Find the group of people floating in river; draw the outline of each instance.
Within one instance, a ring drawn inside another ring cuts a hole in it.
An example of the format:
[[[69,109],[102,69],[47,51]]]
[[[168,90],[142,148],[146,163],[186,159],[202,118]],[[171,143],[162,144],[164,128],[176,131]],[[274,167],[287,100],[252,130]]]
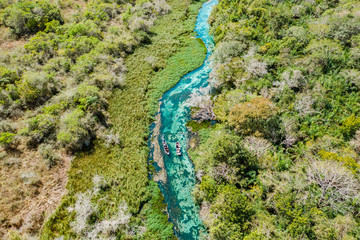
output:
[[[162,142],[164,150],[164,152],[168,155],[170,155],[170,151],[168,146],[164,138],[162,138]],[[175,146],[176,150],[176,154],[179,156],[181,156],[182,155],[180,143],[178,142],[176,142]]]

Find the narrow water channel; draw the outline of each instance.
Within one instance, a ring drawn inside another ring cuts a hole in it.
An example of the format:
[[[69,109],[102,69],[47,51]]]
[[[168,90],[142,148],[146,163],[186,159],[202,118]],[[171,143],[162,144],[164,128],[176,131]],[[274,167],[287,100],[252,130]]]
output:
[[[170,221],[174,223],[175,227],[175,232],[179,239],[188,240],[199,239],[200,232],[204,230],[199,214],[199,210],[195,203],[191,193],[195,185],[195,178],[194,167],[187,154],[188,136],[188,132],[185,125],[190,117],[190,109],[186,106],[186,102],[190,94],[200,90],[199,89],[208,85],[208,79],[211,68],[210,58],[214,45],[213,39],[209,34],[209,25],[207,21],[210,15],[213,6],[217,4],[217,0],[211,0],[203,4],[199,12],[195,29],[198,38],[201,38],[205,44],[207,49],[207,56],[202,66],[186,75],[179,81],[177,85],[164,94],[160,102],[160,110],[157,116],[158,121],[151,127],[157,131],[152,133],[155,138],[155,144],[152,144],[150,158],[155,157],[155,151],[162,161],[157,161],[156,168],[164,176],[155,179],[158,183],[167,203],[169,216]],[[162,136],[166,141],[170,150],[170,156],[166,155],[162,147]],[[182,149],[182,156],[176,156],[175,142],[180,142]]]

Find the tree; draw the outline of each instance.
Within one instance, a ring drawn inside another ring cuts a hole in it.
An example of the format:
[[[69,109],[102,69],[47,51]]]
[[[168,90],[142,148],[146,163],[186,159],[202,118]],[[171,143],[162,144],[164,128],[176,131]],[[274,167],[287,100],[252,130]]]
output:
[[[282,80],[285,81],[286,85],[290,88],[295,90],[299,90],[305,85],[306,81],[306,80],[303,74],[300,70],[296,69],[290,69],[292,68],[285,70],[281,75]]]
[[[305,49],[305,52],[309,53],[311,58],[321,66],[322,66],[325,71],[329,70],[333,67],[343,59],[344,52],[341,45],[337,41],[326,39],[316,40],[318,39],[313,39]]]
[[[288,117],[283,117],[282,120],[284,134],[285,138],[283,142],[282,142],[286,147],[290,147],[296,143],[299,137],[298,130],[298,128],[299,124],[297,119]]]
[[[212,177],[208,176],[203,176],[205,177],[202,177],[200,185],[199,184],[196,190],[198,191],[194,191],[196,197],[198,201],[202,201],[213,202],[216,197],[218,193],[218,185],[214,179]]]
[[[240,137],[232,135],[224,134],[219,137],[214,139],[211,145],[209,157],[209,165],[216,166],[221,163],[225,163],[231,167],[236,167],[242,170],[241,172],[253,164],[253,155],[248,152],[244,147]]]
[[[212,169],[210,174],[218,183],[225,182],[233,183],[237,182],[238,178],[236,175],[239,169],[230,166],[225,163],[220,163],[220,164],[213,168]]]
[[[354,176],[351,171],[344,167],[342,163],[331,161],[311,161],[306,172],[307,178],[310,184],[314,184],[320,188],[320,193],[316,196],[318,207],[322,208],[325,207],[329,207],[333,210],[341,213],[352,212],[353,203],[358,199],[359,195],[360,185],[358,180]]]
[[[251,136],[246,136],[248,137],[245,137],[243,142],[244,144],[244,148],[246,149],[251,153],[255,155],[258,161],[258,162],[261,167],[265,168],[272,162],[269,157],[271,152],[275,150],[274,146],[267,140],[263,138]]]
[[[267,74],[268,73],[267,68],[268,64],[265,62],[258,60],[260,59],[254,58],[248,58],[246,62],[246,71],[252,75],[250,76],[257,77],[261,77]]]
[[[230,41],[228,42],[222,42],[217,45],[213,55],[212,57],[213,57],[216,63],[220,63],[220,64],[228,62],[234,57],[240,56],[246,48],[246,44],[236,41]]]
[[[239,189],[232,185],[228,185],[223,187],[216,199],[215,202],[211,208],[211,213],[214,219],[212,225],[210,229],[210,236],[214,239],[241,239],[246,233],[249,229],[249,220],[253,214],[253,210],[247,198],[243,195]]]
[[[257,135],[261,135],[267,131],[267,130],[264,126],[266,122],[276,115],[278,109],[272,102],[272,101],[267,98],[260,97],[256,97],[247,102],[238,104],[233,107],[230,112],[229,118],[229,122],[230,126],[234,127],[235,131],[242,134],[247,135],[253,134]]]
[[[341,17],[331,18],[329,22],[330,28],[330,33],[331,37],[342,42],[343,45],[348,45],[349,47],[352,36],[356,35],[360,33],[360,22],[359,17],[356,17],[347,15],[347,16],[340,18]]]
[[[310,115],[315,113],[316,112],[313,106],[315,102],[314,97],[311,93],[303,93],[298,95],[297,94],[294,106],[296,111],[300,114],[299,115],[303,117],[304,116],[309,114]]]
[[[348,140],[352,138],[355,135],[356,131],[360,129],[360,118],[359,118],[354,115],[349,116],[351,117],[346,118],[343,122],[341,127],[341,131],[343,134],[346,140]]]
[[[210,93],[210,89],[208,88],[202,88],[197,92],[195,92],[191,94],[189,99],[187,101],[187,105],[191,107],[192,109],[192,118],[198,120],[203,121],[207,121],[214,120],[215,116],[214,112],[213,111],[213,106]]]
[[[213,109],[216,116],[216,120],[219,120],[223,122],[228,120],[228,116],[232,107],[236,104],[247,101],[251,96],[250,96],[242,90],[238,89],[235,90],[227,92],[223,92],[222,94],[218,95],[214,98],[214,104]]]

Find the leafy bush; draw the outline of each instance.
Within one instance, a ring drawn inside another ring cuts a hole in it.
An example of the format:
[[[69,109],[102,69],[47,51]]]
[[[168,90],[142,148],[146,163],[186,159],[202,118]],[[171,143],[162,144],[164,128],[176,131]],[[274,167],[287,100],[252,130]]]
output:
[[[71,70],[74,76],[78,81],[82,81],[90,75],[94,70],[96,65],[99,64],[99,53],[98,53],[94,51],[91,52],[83,55],[78,58],[76,64],[72,66]]]
[[[48,137],[52,134],[55,133],[56,125],[56,119],[53,115],[47,114],[41,114],[37,116],[32,118],[28,121],[28,124],[27,133],[30,137],[30,141],[29,139],[28,145],[32,147],[36,147],[38,144],[42,142]]]
[[[350,51],[350,60],[351,60],[350,62],[353,67],[359,69],[359,66],[358,68],[360,61],[360,47],[358,46],[359,47],[352,48]]]
[[[43,32],[39,32],[35,36],[31,38],[29,43],[25,45],[25,49],[29,52],[30,56],[36,59],[42,64],[57,54],[58,46],[61,41],[55,34],[48,34]]]
[[[96,0],[91,0],[87,5],[86,11],[84,13],[84,17],[95,21],[107,21],[115,17],[120,11],[120,10],[115,4],[107,3],[102,2],[104,1]]]
[[[61,117],[60,122],[60,130],[57,135],[57,139],[59,143],[71,151],[81,150],[84,147],[90,145],[92,137],[88,129],[90,126],[86,122],[84,118],[85,114],[81,109],[75,109]]]
[[[79,37],[74,38],[69,38],[64,44],[65,51],[65,55],[70,58],[74,61],[80,56],[90,52],[100,41],[99,39],[94,37],[81,36]]]
[[[44,71],[48,73],[49,74],[58,74],[62,73],[63,74],[69,72],[71,67],[71,63],[69,58],[61,57],[58,57],[50,59],[44,67]]]
[[[11,0],[1,0],[0,3],[0,9],[3,9],[12,4],[13,4],[13,1]]]
[[[60,83],[56,82],[52,75],[47,74],[44,72],[33,72],[29,71],[24,73],[20,80],[15,83],[18,87],[19,96],[23,103],[29,106],[34,105],[40,104],[51,97],[55,94],[60,90]]]
[[[71,25],[65,25],[63,31],[71,38],[75,38],[83,36],[89,37],[93,37],[97,38],[101,40],[103,34],[99,26],[94,22],[90,20],[88,20],[83,22]]]
[[[0,67],[0,87],[4,89],[7,84],[14,84],[18,77],[15,71],[10,70],[5,67],[1,66]]]
[[[16,134],[8,132],[2,132],[4,133],[0,133],[0,146],[4,147],[6,149],[10,149],[15,147],[16,145]]]

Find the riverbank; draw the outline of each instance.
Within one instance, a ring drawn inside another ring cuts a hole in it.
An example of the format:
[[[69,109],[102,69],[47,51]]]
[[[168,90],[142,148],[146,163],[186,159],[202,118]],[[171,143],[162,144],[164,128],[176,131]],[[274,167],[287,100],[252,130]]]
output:
[[[149,134],[149,127],[157,107],[157,101],[162,95],[166,91],[176,84],[184,74],[200,66],[205,58],[204,46],[197,41],[193,32],[198,10],[203,2],[179,1],[172,0],[168,2],[172,9],[171,13],[158,19],[151,30],[152,34],[147,44],[140,47],[131,55],[126,58],[125,63],[128,71],[126,77],[125,87],[114,92],[111,98],[109,111],[113,126],[114,133],[120,136],[120,145],[108,147],[96,142],[93,152],[80,154],[75,158],[69,171],[69,180],[67,186],[68,193],[57,210],[44,227],[42,239],[50,239],[62,235],[66,238],[77,237],[70,225],[75,220],[75,213],[69,211],[69,207],[75,204],[78,192],[87,192],[94,187],[92,180],[95,176],[102,176],[105,182],[104,186],[91,201],[96,204],[98,213],[91,222],[101,221],[114,215],[122,201],[126,202],[133,216],[130,221],[129,227],[135,229],[146,229],[144,233],[139,230],[134,234],[142,234],[142,239],[166,239],[173,238],[172,225],[167,220],[167,216],[163,214],[164,205],[162,202],[163,198],[156,184],[149,180],[147,163],[148,151],[147,138]]]

